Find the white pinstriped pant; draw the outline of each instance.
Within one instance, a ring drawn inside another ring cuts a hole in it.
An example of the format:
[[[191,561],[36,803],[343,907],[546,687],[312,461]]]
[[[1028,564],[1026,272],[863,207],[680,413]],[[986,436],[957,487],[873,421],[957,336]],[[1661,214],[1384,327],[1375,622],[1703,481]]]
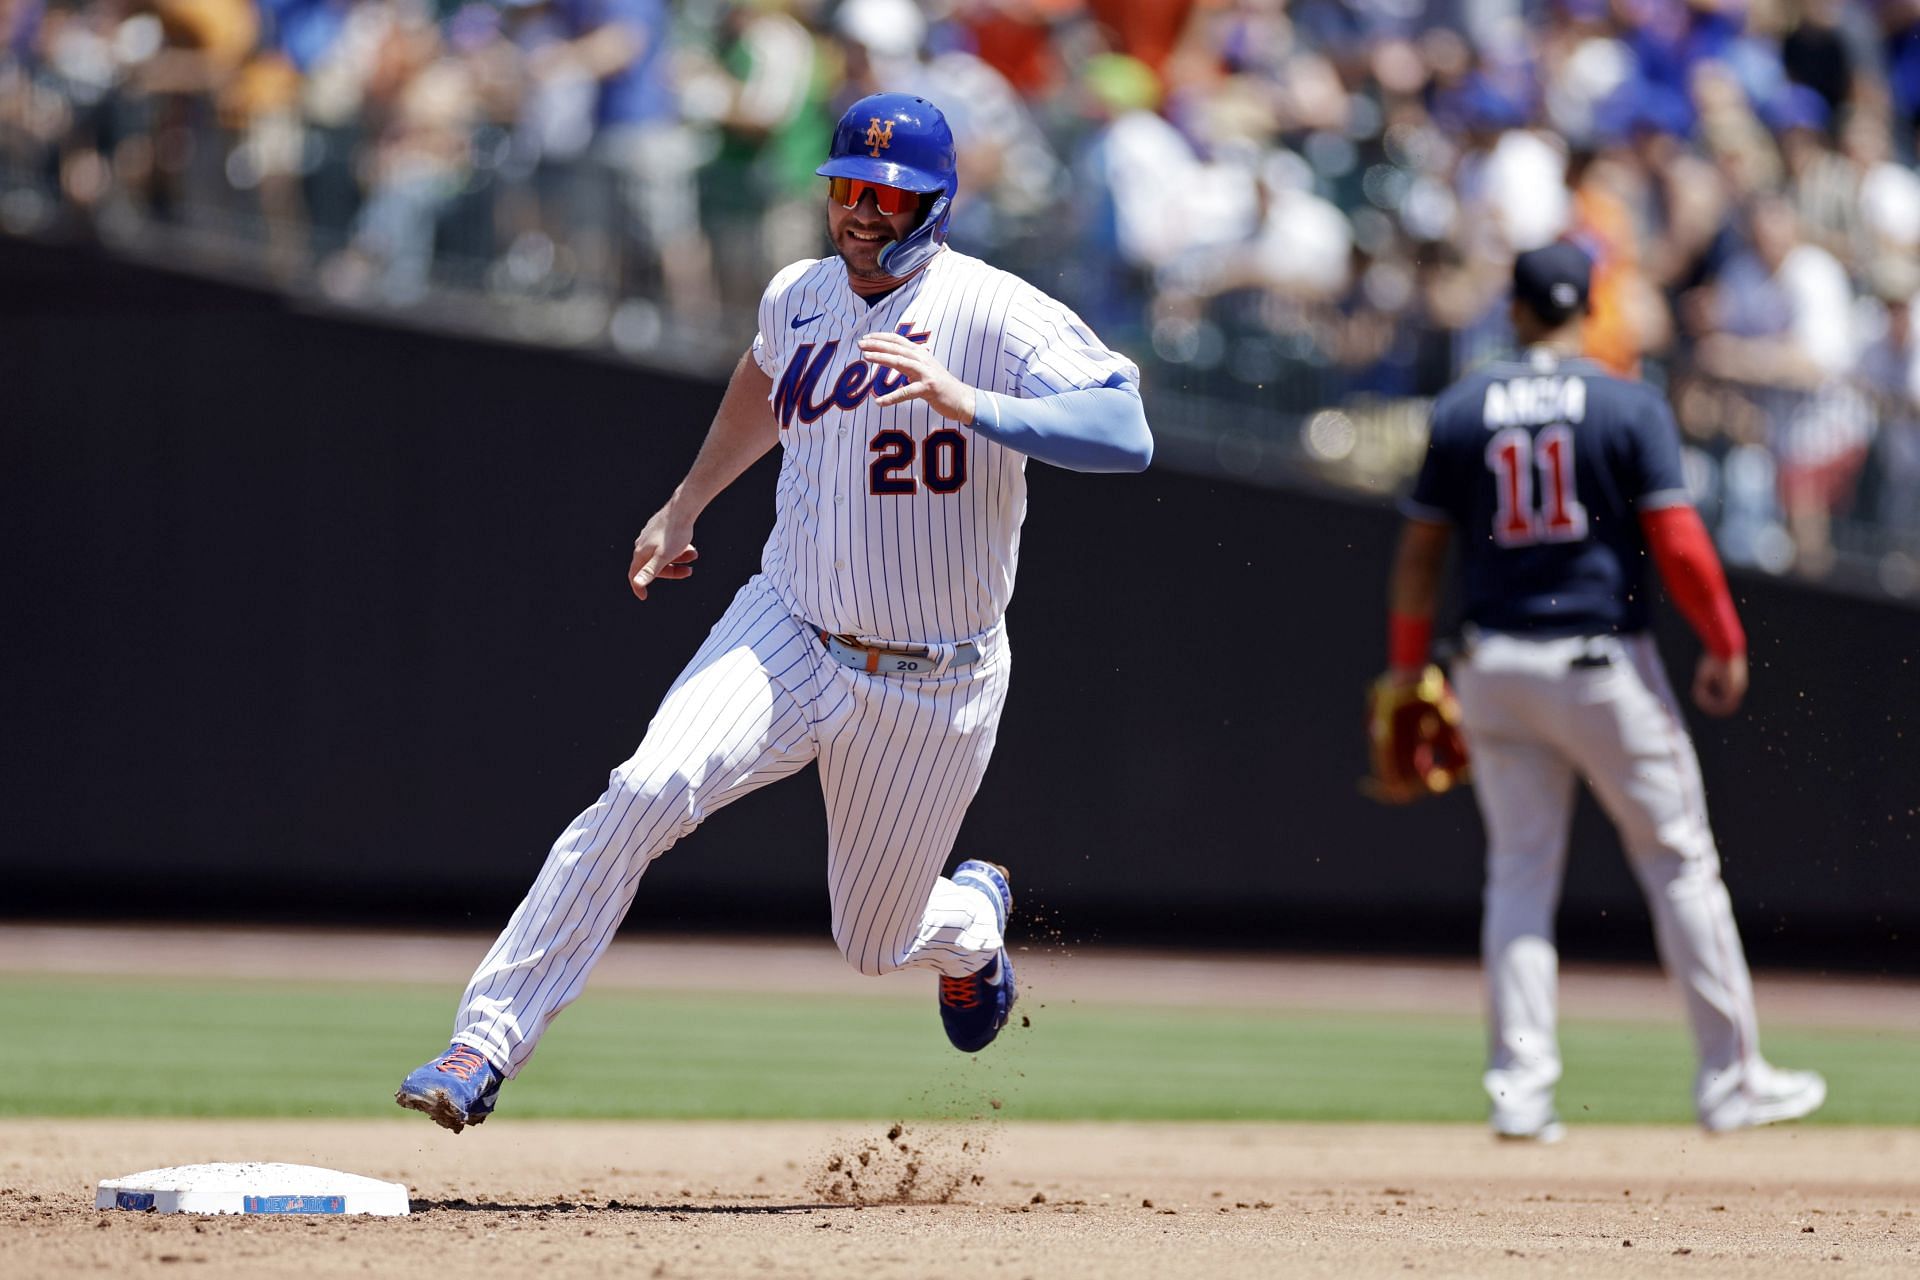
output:
[[[1554,922],[1565,864],[1576,777],[1583,777],[1613,822],[1650,909],[1663,966],[1683,992],[1699,1062],[1694,1098],[1702,1113],[1741,1087],[1747,1070],[1761,1064],[1750,978],[1708,820],[1697,757],[1650,636],[1541,639],[1487,632],[1452,669],[1473,764],[1474,788],[1488,836],[1482,943],[1491,1020],[1487,1086],[1498,1122],[1529,1131],[1549,1116],[1561,1067],[1557,1041],[1557,963]],[[1572,667],[1572,661],[1584,653],[1606,656],[1607,665]]]
[[[981,659],[937,677],[867,675],[832,660],[807,624],[792,617],[762,577],[746,583],[665,698],[636,753],[612,772],[607,789],[556,841],[531,890],[477,970],[457,1011],[454,1040],[480,1049],[511,1078],[524,1066],[548,1024],[574,999],[626,913],[646,866],[720,807],[817,759],[827,807],[832,934],[848,962],[869,975],[915,966],[961,977],[987,965],[1003,943],[993,903],[939,875],[991,756],[1011,668],[1003,627],[979,639]]]

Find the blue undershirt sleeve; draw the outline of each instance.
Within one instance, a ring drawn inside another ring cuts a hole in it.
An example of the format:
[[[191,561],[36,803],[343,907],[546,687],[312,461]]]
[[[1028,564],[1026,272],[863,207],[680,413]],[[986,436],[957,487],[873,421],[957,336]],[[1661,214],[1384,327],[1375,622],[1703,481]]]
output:
[[[978,390],[974,430],[988,439],[1043,462],[1080,472],[1129,473],[1146,470],[1153,455],[1153,441],[1137,387],[1117,373],[1106,385],[1031,398],[1015,397]]]

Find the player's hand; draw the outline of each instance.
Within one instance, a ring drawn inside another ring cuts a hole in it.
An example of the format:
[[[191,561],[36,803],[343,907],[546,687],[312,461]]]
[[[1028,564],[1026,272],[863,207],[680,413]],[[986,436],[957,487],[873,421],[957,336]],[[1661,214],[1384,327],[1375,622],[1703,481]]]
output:
[[[1692,692],[1695,703],[1705,713],[1718,717],[1731,716],[1741,705],[1749,683],[1748,659],[1743,655],[1723,659],[1710,654],[1703,654],[1697,667]]]
[[[908,377],[907,385],[877,398],[874,404],[885,407],[913,400],[923,400],[942,417],[966,424],[974,422],[977,409],[977,390],[954,375],[924,346],[892,332],[864,335],[859,342],[862,358]]]
[[[636,540],[629,570],[629,584],[635,596],[644,602],[650,585],[659,579],[685,579],[693,574],[692,562],[697,559],[698,552],[691,542],[693,522],[676,514],[671,503],[652,517]]]

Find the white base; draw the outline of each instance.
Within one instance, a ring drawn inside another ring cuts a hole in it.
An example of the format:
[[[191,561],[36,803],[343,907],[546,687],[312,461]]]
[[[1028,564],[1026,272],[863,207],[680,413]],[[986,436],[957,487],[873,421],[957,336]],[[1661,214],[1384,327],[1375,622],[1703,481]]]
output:
[[[244,1162],[190,1165],[153,1170],[99,1182],[95,1208],[214,1214],[350,1214],[404,1217],[410,1211],[406,1186],[316,1167],[281,1163]]]

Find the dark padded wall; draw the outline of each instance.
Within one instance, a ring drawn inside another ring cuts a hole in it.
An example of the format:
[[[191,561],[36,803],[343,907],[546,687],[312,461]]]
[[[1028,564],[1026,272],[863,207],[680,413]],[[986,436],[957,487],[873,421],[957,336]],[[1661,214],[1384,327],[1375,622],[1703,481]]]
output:
[[[761,464],[701,521],[699,574],[635,603],[621,581],[632,537],[691,460],[718,394],[715,384],[584,358],[311,315],[254,292],[105,263],[84,253],[0,243],[0,511],[8,624],[0,662],[4,915],[223,917],[499,924],[550,842],[638,739],[657,700],[756,559],[770,519],[771,465]],[[1465,795],[1394,811],[1361,799],[1360,689],[1381,661],[1381,584],[1396,523],[1382,507],[1154,471],[1143,477],[1086,477],[1035,466],[1011,631],[1018,659],[998,755],[963,832],[963,849],[1013,864],[1024,901],[1075,939],[1468,951],[1478,913],[1478,819]],[[1734,898],[1756,958],[1835,967],[1913,968],[1920,917],[1920,614],[1773,580],[1736,582],[1755,647],[1757,682],[1747,714],[1696,728]],[[663,925],[824,928],[822,815],[811,771],[726,810],[649,872],[634,919]],[[1571,950],[1649,956],[1645,915],[1608,829],[1583,805],[1562,923]],[[1678,674],[1695,652],[1681,628],[1662,640]]]

